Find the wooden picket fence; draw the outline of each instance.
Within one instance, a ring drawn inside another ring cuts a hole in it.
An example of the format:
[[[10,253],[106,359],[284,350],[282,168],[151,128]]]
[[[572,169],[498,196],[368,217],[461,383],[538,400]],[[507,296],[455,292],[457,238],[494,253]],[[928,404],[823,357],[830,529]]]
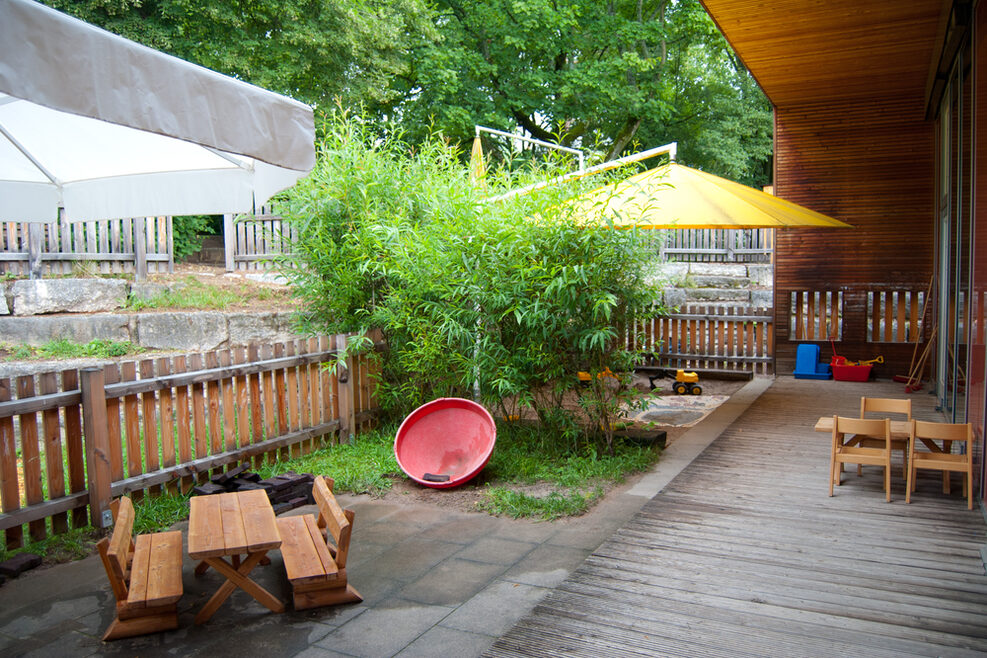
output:
[[[139,280],[149,272],[170,272],[174,269],[172,217],[132,218],[69,223],[63,220],[47,223],[7,222],[0,223],[0,272],[18,276],[34,274],[34,276],[71,274],[78,268],[88,269],[93,274],[136,273]]]
[[[184,491],[222,467],[251,459],[255,464],[307,452],[328,440],[345,439],[370,427],[376,419],[372,366],[367,357],[350,358],[336,375],[323,366],[336,360],[344,335],[196,354],[172,356],[0,379],[0,522],[8,550],[23,545],[23,525],[35,541],[85,525],[108,527],[110,497],[128,494],[135,498],[167,491]]]
[[[674,229],[663,232],[659,253],[663,260],[674,260],[682,262],[718,262],[771,263],[774,246],[774,229]]]
[[[269,266],[269,258],[292,253],[293,246],[298,237],[297,228],[273,213],[270,207],[263,207],[257,214],[240,216],[236,218],[232,215],[224,215],[225,266],[227,271],[266,270]]]
[[[769,374],[773,372],[773,310],[769,308],[755,308],[744,306],[686,305],[679,313],[656,317],[636,327],[630,338],[630,347],[651,353],[652,366],[747,372],[758,374]]]

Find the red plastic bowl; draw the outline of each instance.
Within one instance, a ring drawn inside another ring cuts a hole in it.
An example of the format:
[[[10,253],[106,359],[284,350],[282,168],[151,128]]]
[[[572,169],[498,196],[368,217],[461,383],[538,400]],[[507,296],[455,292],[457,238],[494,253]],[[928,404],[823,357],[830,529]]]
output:
[[[484,407],[469,400],[457,398],[439,398],[421,406],[405,418],[397,432],[394,448],[398,464],[407,475],[420,484],[436,488],[450,488],[463,484],[478,474],[490,459],[496,440],[496,427],[492,417]]]

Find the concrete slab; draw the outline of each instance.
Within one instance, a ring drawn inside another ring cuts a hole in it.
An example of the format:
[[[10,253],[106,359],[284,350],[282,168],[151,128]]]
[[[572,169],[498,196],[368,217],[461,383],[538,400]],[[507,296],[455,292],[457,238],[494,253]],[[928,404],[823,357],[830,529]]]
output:
[[[393,655],[419,638],[449,614],[453,609],[449,607],[426,605],[408,601],[396,600],[388,604],[369,610],[315,645],[322,648],[352,656],[368,658]]]
[[[450,558],[437,565],[420,578],[402,588],[399,593],[401,597],[408,600],[426,604],[453,606],[469,599],[484,588],[495,578],[503,573],[506,568],[502,565],[479,562],[454,558]]]
[[[496,638],[494,636],[463,631],[441,626],[435,626],[397,654],[398,658],[431,658],[435,656],[478,656],[489,647]]]
[[[442,626],[459,630],[495,636],[503,635],[521,617],[533,608],[551,589],[502,580],[492,584],[458,608],[441,622]]]

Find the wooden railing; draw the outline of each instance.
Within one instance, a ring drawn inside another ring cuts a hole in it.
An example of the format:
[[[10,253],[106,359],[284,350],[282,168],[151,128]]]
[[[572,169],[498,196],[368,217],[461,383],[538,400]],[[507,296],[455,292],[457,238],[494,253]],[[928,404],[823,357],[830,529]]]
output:
[[[265,261],[271,257],[291,253],[297,237],[297,229],[277,215],[273,214],[270,208],[264,207],[257,215],[244,215],[236,218],[232,215],[224,215],[225,266],[227,271],[236,271],[266,269],[270,265]]]
[[[105,366],[0,379],[0,522],[8,549],[22,546],[25,523],[34,541],[88,524],[107,527],[110,496],[156,494],[164,487],[171,491],[186,490],[214,470],[243,460],[264,461],[307,452],[326,439],[358,433],[374,423],[376,406],[368,358],[351,359],[337,377],[322,366],[337,359],[336,345],[347,339],[342,335],[199,354],[170,356]]]
[[[770,375],[773,368],[773,309],[763,308],[690,305],[682,308],[681,312],[655,318],[635,328],[639,341],[631,336],[631,347],[652,353],[656,365],[673,368],[693,368],[744,371]]]
[[[3,222],[0,226],[0,272],[15,275],[33,275],[37,278],[47,274],[69,274],[79,267],[91,268],[94,274],[134,272],[140,280],[149,272],[174,271],[172,217],[135,218],[68,223],[64,221],[47,223]]]
[[[663,260],[674,260],[682,262],[771,262],[774,242],[774,229],[676,229],[663,232],[659,254]]]

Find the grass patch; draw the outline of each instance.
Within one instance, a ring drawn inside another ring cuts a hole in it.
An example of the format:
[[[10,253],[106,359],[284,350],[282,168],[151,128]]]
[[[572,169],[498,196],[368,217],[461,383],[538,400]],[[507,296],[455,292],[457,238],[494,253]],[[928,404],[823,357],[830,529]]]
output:
[[[97,540],[95,530],[89,526],[82,528],[72,529],[65,533],[51,536],[39,542],[31,541],[25,532],[25,539],[29,542],[20,548],[8,550],[5,545],[0,545],[0,561],[4,561],[17,554],[26,552],[40,555],[45,563],[57,563],[83,559],[92,553]]]
[[[59,339],[50,341],[40,346],[4,346],[5,360],[51,360],[81,358],[111,358],[138,354],[144,351],[142,347],[129,341],[116,341],[99,339],[84,343],[75,343],[66,339]]]
[[[210,310],[222,310],[256,301],[286,301],[290,299],[290,291],[249,285],[245,283],[235,286],[220,287],[205,283],[193,276],[188,276],[177,286],[149,299],[140,299],[132,295],[128,298],[127,307],[135,311],[166,308]]]
[[[135,534],[144,534],[166,530],[176,523],[188,518],[189,510],[189,495],[167,492],[163,492],[159,495],[153,496],[146,495],[140,500],[134,502],[135,512],[135,517],[133,529]]]
[[[334,490],[338,492],[366,493],[379,496],[392,487],[391,476],[402,475],[393,452],[393,442],[397,427],[389,425],[357,436],[351,443],[330,446],[301,457],[277,462],[272,465],[264,465],[256,471],[265,478],[289,471],[326,475],[334,480]]]

